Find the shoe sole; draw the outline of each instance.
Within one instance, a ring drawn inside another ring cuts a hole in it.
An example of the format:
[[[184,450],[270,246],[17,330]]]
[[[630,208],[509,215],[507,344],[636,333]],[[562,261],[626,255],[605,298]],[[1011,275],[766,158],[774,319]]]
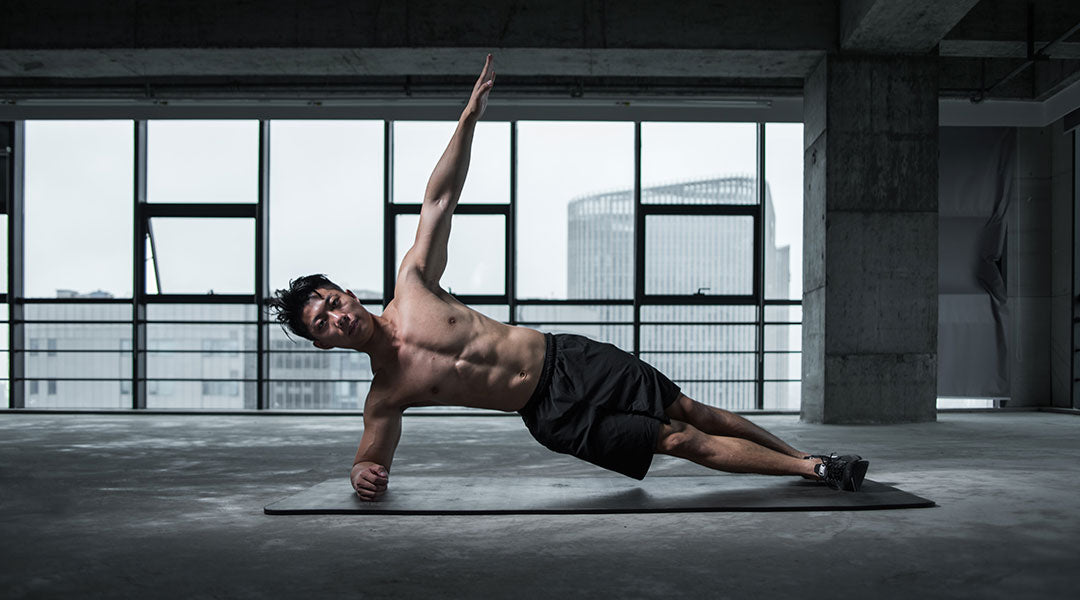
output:
[[[852,491],[856,492],[860,489],[869,465],[869,461],[860,459],[848,464],[845,470],[843,481],[844,481],[843,490]]]

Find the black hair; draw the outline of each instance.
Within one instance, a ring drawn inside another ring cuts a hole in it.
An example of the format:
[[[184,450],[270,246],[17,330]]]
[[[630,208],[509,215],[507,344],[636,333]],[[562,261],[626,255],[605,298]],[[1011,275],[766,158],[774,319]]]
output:
[[[343,291],[340,287],[332,282],[324,274],[313,274],[291,280],[287,289],[276,290],[273,298],[268,303],[270,308],[275,312],[274,316],[283,329],[286,327],[295,334],[308,340],[315,341],[303,319],[303,310],[309,300],[321,288]]]

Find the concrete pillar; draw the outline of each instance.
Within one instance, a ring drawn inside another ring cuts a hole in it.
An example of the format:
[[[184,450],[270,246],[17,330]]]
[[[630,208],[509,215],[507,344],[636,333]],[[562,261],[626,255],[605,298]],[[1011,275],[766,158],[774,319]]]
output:
[[[935,57],[829,56],[822,60],[806,80],[804,92],[805,145],[803,346],[802,421],[821,423],[895,423],[933,421],[936,417],[936,384],[938,244],[938,69]]]

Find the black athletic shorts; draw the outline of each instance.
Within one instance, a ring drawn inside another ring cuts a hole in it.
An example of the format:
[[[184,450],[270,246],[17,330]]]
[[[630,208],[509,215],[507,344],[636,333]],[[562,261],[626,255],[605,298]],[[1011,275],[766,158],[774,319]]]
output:
[[[643,479],[650,466],[658,439],[660,423],[671,423],[664,410],[680,396],[680,388],[653,367],[610,344],[598,342],[578,335],[545,333],[546,355],[540,380],[528,403],[519,412],[533,437],[546,447],[556,452],[568,454],[636,479]]]

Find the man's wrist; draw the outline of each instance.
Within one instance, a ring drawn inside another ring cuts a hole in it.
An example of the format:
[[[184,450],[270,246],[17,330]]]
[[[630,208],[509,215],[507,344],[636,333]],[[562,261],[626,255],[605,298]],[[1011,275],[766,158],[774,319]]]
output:
[[[463,124],[474,125],[481,118],[478,110],[471,106],[467,106],[460,117],[459,122]]]

